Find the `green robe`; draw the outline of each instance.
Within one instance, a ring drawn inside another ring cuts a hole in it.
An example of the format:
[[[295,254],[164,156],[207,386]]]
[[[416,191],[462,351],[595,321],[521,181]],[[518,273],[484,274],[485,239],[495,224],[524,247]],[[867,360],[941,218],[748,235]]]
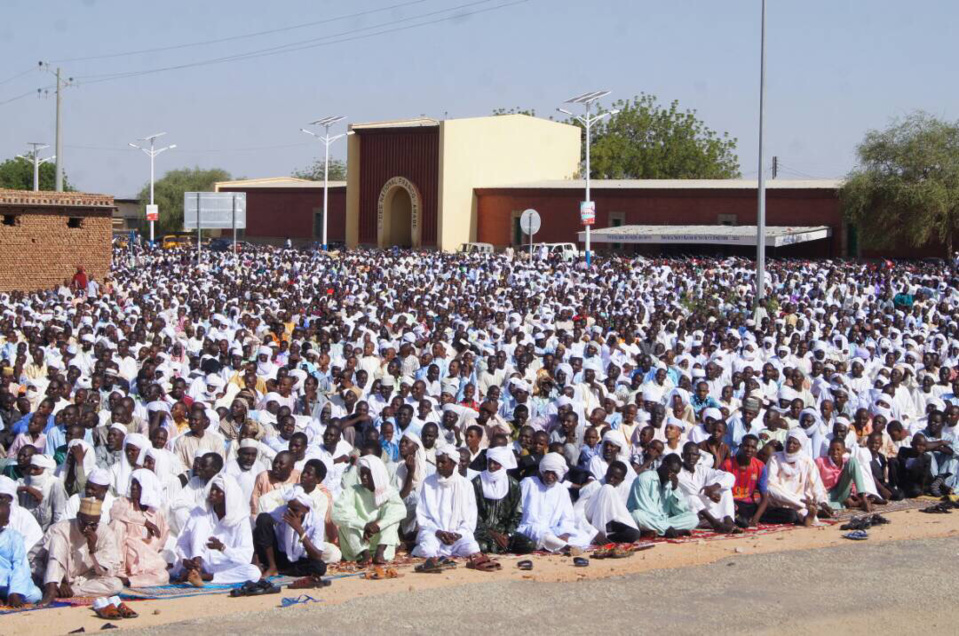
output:
[[[634,480],[627,503],[627,507],[641,531],[652,531],[661,536],[671,527],[677,530],[691,530],[697,527],[699,519],[697,514],[689,510],[681,493],[674,490],[671,483],[662,484],[658,472],[654,470],[646,470]]]
[[[533,551],[536,545],[526,536],[515,531],[522,518],[522,497],[520,483],[510,476],[508,493],[500,500],[485,499],[482,485],[482,478],[478,476],[472,480],[477,506],[477,521],[474,537],[484,553],[502,553],[509,552],[523,554]],[[490,535],[490,530],[505,535],[510,539],[506,549],[501,548]]]
[[[356,484],[343,490],[333,507],[332,520],[338,528],[340,547],[344,560],[355,560],[359,553],[365,551],[374,551],[379,544],[386,544],[385,558],[392,559],[399,541],[398,531],[399,523],[406,517],[406,507],[396,490],[391,487],[387,501],[379,507],[375,505],[373,493],[360,484]],[[366,525],[374,521],[379,525],[380,532],[364,542],[363,532]]]

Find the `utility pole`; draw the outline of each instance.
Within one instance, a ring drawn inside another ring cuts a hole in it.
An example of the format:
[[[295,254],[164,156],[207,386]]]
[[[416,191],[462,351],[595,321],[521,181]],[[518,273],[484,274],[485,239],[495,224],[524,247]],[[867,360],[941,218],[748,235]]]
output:
[[[159,149],[154,149],[155,141],[157,138],[166,134],[164,131],[150,136],[138,139],[138,141],[149,142],[149,149],[140,146],[131,142],[128,145],[145,153],[150,159],[150,206],[154,206],[154,188],[155,172],[154,165],[156,156],[167,150],[176,148],[175,144]],[[154,232],[155,220],[151,218],[149,222],[150,224],[150,244],[152,248],[155,239]]]
[[[772,172],[771,177],[774,181],[777,177],[778,173],[778,157],[774,156],[772,159]]]
[[[32,162],[34,167],[33,186],[33,192],[39,192],[39,169],[42,164],[54,160],[56,156],[39,159],[39,151],[48,148],[49,145],[39,142],[28,142],[28,145],[33,146],[32,150],[28,152],[26,156],[22,155],[18,155],[18,157]]]
[[[568,110],[558,107],[557,111],[574,118],[580,122],[585,129],[586,135],[585,162],[585,204],[591,204],[591,184],[590,180],[591,135],[592,126],[607,117],[617,114],[618,110],[602,112],[595,115],[591,114],[591,105],[601,98],[609,95],[611,91],[605,90],[586,93],[569,99],[564,103],[571,104],[581,104],[585,106],[585,116],[576,116]],[[586,229],[585,246],[585,261],[587,266],[591,266],[591,224],[585,224]]]
[[[309,125],[322,126],[325,130],[325,134],[321,136],[313,132],[306,129],[301,129],[301,131],[312,136],[325,144],[324,183],[323,210],[322,241],[322,250],[327,252],[328,246],[327,234],[328,222],[328,191],[329,151],[332,143],[348,134],[353,134],[350,132],[331,137],[329,133],[331,127],[345,118],[345,116],[330,116],[314,121]]]
[[[56,73],[56,156],[55,190],[58,192],[63,192],[63,176],[62,115],[62,93],[61,70],[58,66]]]
[[[39,64],[40,68],[53,73],[56,79],[56,121],[55,158],[56,162],[55,179],[55,189],[58,193],[63,191],[63,147],[62,124],[62,90],[73,83],[73,78],[63,78],[61,68],[57,67],[55,72],[50,71],[49,64],[41,61]]]

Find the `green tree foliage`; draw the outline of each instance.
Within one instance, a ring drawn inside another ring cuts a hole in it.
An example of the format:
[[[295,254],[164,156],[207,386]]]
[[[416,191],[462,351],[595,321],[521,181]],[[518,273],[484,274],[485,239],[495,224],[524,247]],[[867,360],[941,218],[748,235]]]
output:
[[[740,177],[739,162],[736,152],[737,140],[726,133],[720,134],[707,127],[694,110],[681,110],[678,101],[674,101],[667,107],[659,104],[655,96],[642,94],[630,100],[619,100],[612,107],[619,112],[594,125],[592,132],[591,173],[592,178],[615,179],[715,179],[736,178]],[[575,119],[566,123],[582,126]]]
[[[842,206],[847,219],[858,227],[865,243],[877,248],[893,246],[900,237],[916,248],[937,239],[946,246],[947,256],[952,255],[954,234],[959,228],[959,122],[945,122],[923,112],[916,112],[904,118],[894,120],[886,130],[868,132],[857,150],[859,164],[849,175],[841,193]]]
[[[157,240],[165,233],[179,232],[183,230],[183,197],[185,192],[195,192],[213,191],[215,182],[231,180],[231,176],[227,171],[220,169],[203,169],[196,167],[191,169],[182,169],[169,171],[156,181],[154,187],[154,202],[159,206],[159,219],[157,223]],[[138,197],[141,203],[141,218],[145,218],[145,207],[150,199],[150,190],[148,182],[143,188]]]
[[[492,115],[497,116],[512,115],[516,114],[525,115],[533,117],[536,117],[536,113],[535,109],[521,109],[517,107],[513,107],[508,109],[504,108],[500,108],[494,109]],[[552,115],[548,119],[553,120]]]
[[[311,166],[293,172],[291,177],[315,181],[324,181],[324,159],[317,159]],[[329,163],[329,181],[346,181],[347,175],[347,168],[346,163],[340,160],[331,159]]]
[[[33,163],[27,159],[15,158],[0,163],[0,188],[5,188],[17,190],[33,190]],[[41,191],[55,191],[55,175],[56,169],[54,163],[46,163],[40,166],[39,172],[40,182],[39,187]],[[74,191],[64,173],[64,191]]]

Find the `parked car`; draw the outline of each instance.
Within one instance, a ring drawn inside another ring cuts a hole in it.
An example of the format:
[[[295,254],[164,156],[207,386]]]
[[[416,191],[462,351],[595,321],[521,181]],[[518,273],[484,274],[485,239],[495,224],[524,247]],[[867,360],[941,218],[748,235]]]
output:
[[[218,238],[213,240],[209,243],[208,250],[218,252],[232,251],[233,247],[233,241],[229,239],[222,238]]]
[[[549,256],[552,257],[558,256],[564,260],[569,261],[577,259],[579,255],[578,247],[573,243],[545,243],[540,245],[547,247]]]
[[[494,247],[488,243],[462,243],[458,252],[470,254],[490,254],[494,252]]]

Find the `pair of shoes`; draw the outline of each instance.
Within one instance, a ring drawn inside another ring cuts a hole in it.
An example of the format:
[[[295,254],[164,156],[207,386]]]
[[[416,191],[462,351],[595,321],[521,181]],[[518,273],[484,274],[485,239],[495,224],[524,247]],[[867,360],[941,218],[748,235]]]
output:
[[[323,579],[320,577],[309,576],[297,579],[288,585],[288,589],[310,589],[326,587],[331,585],[331,581],[328,579]]]
[[[840,527],[841,530],[865,530],[869,528],[873,525],[873,521],[872,517],[866,516],[867,517],[858,516],[854,516],[850,521]]]
[[[280,592],[282,589],[264,579],[257,581],[246,581],[241,587],[233,589],[229,595],[234,598],[238,597],[262,595],[267,594],[275,594]]]
[[[528,560],[522,560],[517,563],[517,568],[524,571],[529,571],[533,569],[533,561],[526,559]]]
[[[940,503],[920,510],[920,512],[924,513],[935,514],[951,514],[951,507],[944,503]]]
[[[873,526],[883,525],[891,523],[888,519],[884,517],[878,513],[872,514],[871,521]]]
[[[97,617],[106,620],[132,619],[138,617],[138,613],[133,610],[119,599],[119,597],[98,598],[93,604],[92,608]]]

